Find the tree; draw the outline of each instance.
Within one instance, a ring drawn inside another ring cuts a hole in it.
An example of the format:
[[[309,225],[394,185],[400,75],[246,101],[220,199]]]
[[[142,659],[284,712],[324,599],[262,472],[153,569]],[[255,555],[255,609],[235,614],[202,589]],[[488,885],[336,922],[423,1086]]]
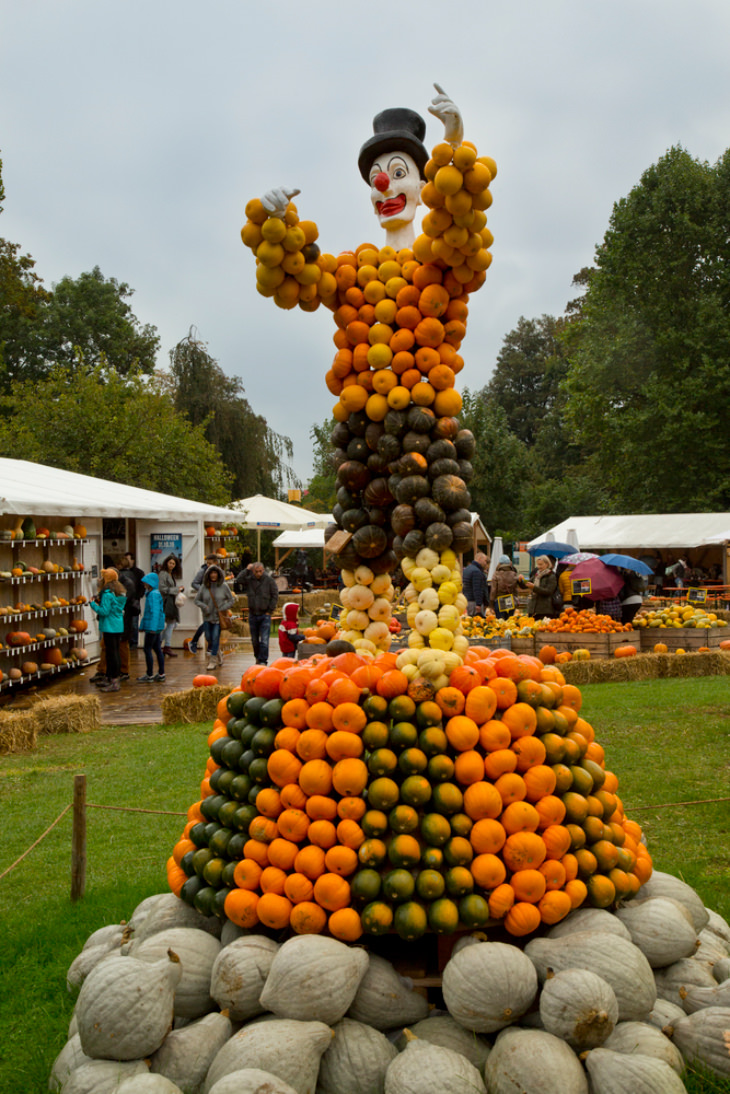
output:
[[[567,363],[559,336],[561,321],[544,314],[539,320],[528,320],[521,316],[516,328],[507,334],[497,358],[495,369],[486,389],[486,394],[504,409],[509,427],[515,436],[529,446],[534,445],[546,415],[553,407],[558,396],[559,386],[567,371]]]
[[[643,512],[728,509],[730,498],[730,286],[730,151],[713,166],[692,158],[686,151],[676,146],[645,172],[630,194],[615,205],[602,245],[598,249],[578,320],[567,324],[564,337],[570,368],[565,384],[567,421],[576,440],[600,464],[616,510]]]
[[[472,497],[472,508],[478,512],[491,535],[502,535],[508,540],[523,538],[528,533],[523,516],[523,498],[532,473],[527,446],[510,430],[506,410],[485,390],[473,393],[466,388],[463,393],[463,408],[459,418],[463,427],[471,430],[476,439],[476,453],[473,461],[474,473],[469,489]]]
[[[175,408],[172,399],[155,379],[149,380],[136,373],[128,377],[99,369],[87,372],[57,365],[44,380],[14,381],[9,394],[0,398],[0,453],[6,457],[23,459],[182,497],[225,506],[230,501],[230,478],[216,449],[205,439],[203,427],[191,425]]]
[[[312,444],[313,473],[307,488],[307,508],[322,512],[331,512],[336,500],[337,485],[335,468],[332,459],[334,449],[330,437],[336,421],[332,416],[320,425],[314,424],[309,431]]]
[[[284,495],[288,484],[299,485],[299,481],[285,462],[293,458],[293,447],[290,439],[271,430],[263,416],[255,414],[244,394],[241,379],[228,377],[208,352],[206,345],[195,336],[192,329],[170,352],[172,384],[175,406],[193,425],[201,428],[209,442],[214,445],[232,476],[234,497],[238,499],[258,494],[275,497]]]
[[[0,390],[5,388],[17,362],[36,357],[38,352],[36,345],[39,313],[50,298],[50,294],[43,288],[41,280],[34,271],[35,263],[31,256],[19,254],[20,246],[0,238]],[[2,175],[2,160],[0,160],[0,203],[6,198]],[[0,214],[4,207],[0,204]]]

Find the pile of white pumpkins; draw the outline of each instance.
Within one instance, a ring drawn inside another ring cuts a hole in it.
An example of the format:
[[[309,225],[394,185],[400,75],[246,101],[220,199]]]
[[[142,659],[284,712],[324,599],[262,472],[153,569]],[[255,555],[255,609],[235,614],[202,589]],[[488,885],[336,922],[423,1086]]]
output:
[[[437,1009],[383,957],[321,935],[297,935],[282,942],[204,917],[169,893],[148,898],[137,907],[128,924],[105,927],[93,933],[68,971],[68,986],[79,991],[67,1042],[54,1063],[49,1087],[65,1094],[509,1094],[682,1094],[685,1066],[700,1064],[720,1076],[730,1076],[730,925],[681,880],[656,871],[637,896],[616,911],[581,908],[522,948],[478,934],[461,936],[442,974],[443,1009]]]

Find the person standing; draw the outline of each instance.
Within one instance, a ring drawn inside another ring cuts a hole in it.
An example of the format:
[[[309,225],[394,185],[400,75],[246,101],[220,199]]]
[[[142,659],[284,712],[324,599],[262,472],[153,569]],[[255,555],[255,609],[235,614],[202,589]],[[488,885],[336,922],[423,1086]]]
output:
[[[97,614],[99,629],[104,645],[108,683],[100,685],[99,691],[118,691],[120,687],[121,666],[120,653],[120,644],[124,630],[124,609],[126,601],[126,590],[118,579],[118,571],[111,567],[102,569],[98,585],[98,592],[90,603],[90,608]]]
[[[228,611],[234,602],[233,594],[226,584],[223,570],[218,565],[214,564],[207,569],[201,586],[195,599],[195,603],[202,612],[208,656],[207,668],[212,669],[223,664],[223,658],[219,648],[221,632],[220,613]]]
[[[170,657],[177,657],[171,648],[172,634],[180,618],[176,599],[179,593],[183,592],[184,587],[180,582],[182,575],[181,561],[171,553],[163,562],[159,572],[159,590],[163,599],[165,621],[165,627],[163,639],[163,646],[165,654]]]
[[[502,554],[490,584],[490,593],[489,597],[490,605],[497,618],[506,619],[512,614],[510,609],[504,610],[499,608],[498,604],[499,598],[514,596],[518,587],[519,576],[516,569],[508,555]]]
[[[553,595],[557,588],[557,579],[550,556],[541,555],[536,558],[536,571],[533,580],[528,580],[523,583],[530,591],[527,609],[529,615],[535,618],[554,617]]]
[[[642,604],[646,586],[644,579],[636,572],[624,569],[620,571],[624,577],[624,585],[619,594],[621,609],[621,622],[625,624],[631,622]]]
[[[278,640],[281,653],[287,657],[294,657],[298,645],[304,638],[304,634],[299,631],[298,624],[298,618],[299,606],[293,602],[288,602],[283,605],[281,622],[278,629]]]
[[[203,583],[204,578],[208,568],[216,563],[216,555],[209,555],[199,569],[192,580],[191,587],[193,591],[197,595]],[[197,645],[200,638],[204,633],[204,620],[202,620],[193,637],[187,644],[187,651],[193,653],[197,653]]]
[[[139,620],[141,601],[145,593],[143,585],[144,571],[136,565],[136,558],[132,552],[128,551],[123,555],[121,568],[119,572],[120,580],[127,590],[128,601],[125,610],[125,634],[129,643],[130,649],[136,649],[138,645]]]
[[[257,664],[267,664],[268,660],[271,623],[271,616],[278,604],[279,590],[273,578],[265,570],[263,564],[257,560],[247,568],[240,571],[235,579],[234,586],[235,591],[244,593],[248,598],[249,623],[255,660]]]
[[[463,592],[467,600],[467,613],[471,616],[485,614],[485,608],[488,601],[487,558],[483,553],[479,552],[475,556],[472,562],[466,566],[463,572]]]
[[[143,588],[145,592],[145,605],[139,629],[144,633],[144,653],[146,665],[146,673],[138,678],[138,682],[164,682],[166,677],[164,655],[162,647],[162,636],[165,626],[165,621],[163,599],[159,591],[159,576],[153,572],[143,576]],[[156,654],[158,670],[154,675],[153,662],[153,653]]]

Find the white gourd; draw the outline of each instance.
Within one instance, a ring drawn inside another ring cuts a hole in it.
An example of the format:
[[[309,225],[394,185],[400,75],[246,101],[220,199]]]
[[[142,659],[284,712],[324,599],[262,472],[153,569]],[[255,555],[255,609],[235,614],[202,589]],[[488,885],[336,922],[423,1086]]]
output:
[[[220,1079],[211,1090],[210,1094],[296,1094],[293,1088],[273,1073],[256,1068],[247,1068],[235,1072]]]
[[[427,999],[413,990],[412,983],[399,975],[390,962],[378,955],[370,953],[368,957],[368,965],[346,1016],[380,1030],[392,1029],[414,1023],[427,1016],[429,1007]]]
[[[136,908],[130,920],[130,930],[133,942],[138,943],[156,933],[173,928],[188,928],[202,930],[219,939],[223,925],[217,916],[204,917],[193,907],[171,893],[157,895],[148,906],[142,908],[142,917],[138,918]]]
[[[602,1047],[626,1054],[636,1053],[664,1060],[679,1076],[683,1072],[685,1065],[680,1051],[663,1032],[647,1022],[620,1022]]]
[[[109,1059],[94,1059],[77,1068],[71,1073],[61,1089],[61,1094],[116,1094],[119,1085],[126,1079],[133,1076],[142,1076],[148,1073],[147,1065],[143,1059],[122,1062]]]
[[[648,881],[641,886],[639,893],[633,900],[637,902],[657,896],[663,896],[673,898],[685,906],[691,914],[695,929],[699,933],[707,924],[709,920],[709,914],[701,899],[694,889],[680,879],[661,871],[654,870]]]
[[[84,1053],[96,1059],[137,1060],[149,1055],[159,1047],[172,1024],[174,993],[182,974],[182,968],[176,954],[172,953],[154,964],[131,957],[111,957],[97,965],[90,973],[81,988],[76,1008],[81,1045]]]
[[[71,1018],[67,1035],[69,1039],[78,1033],[78,1022],[75,1010]]]
[[[515,1021],[528,1010],[537,995],[538,979],[531,961],[515,946],[498,942],[484,942],[461,950],[447,962],[442,975],[442,989],[445,1005],[450,1014],[465,1028],[478,1032],[494,1032]]]
[[[102,927],[94,931],[87,939],[83,947],[84,950],[98,945],[107,945],[110,950],[120,945],[125,932],[126,924],[122,923]]]
[[[464,1055],[478,1070],[482,1071],[491,1047],[485,1039],[472,1031],[465,1030],[450,1014],[440,1014],[431,1016],[410,1026],[410,1031],[416,1038],[428,1041],[432,1044],[451,1049]],[[403,1034],[395,1043],[400,1050],[406,1047],[407,1039]]]
[[[712,971],[713,976],[718,983],[721,983],[729,978],[730,978],[730,957],[722,958],[713,964]]]
[[[666,1026],[672,1026],[686,1014],[682,1007],[665,999],[658,997],[647,1021],[662,1031]]]
[[[157,893],[143,899],[135,908],[129,920],[128,925],[129,933],[133,934],[139,930],[144,922],[163,895],[167,896],[171,894],[161,894]]]
[[[612,1032],[618,1021],[618,1003],[613,989],[603,978],[592,972],[582,969],[566,969],[546,979],[540,996],[539,1011],[543,1026],[546,1031],[564,1040],[573,1048],[579,1051],[600,1046]]]
[[[220,951],[220,941],[206,931],[188,927],[174,927],[160,931],[139,942],[134,943],[132,956],[140,960],[157,962],[169,948],[178,955],[182,968],[182,977],[176,989],[174,1013],[177,1017],[196,1018],[216,1008],[210,994],[210,986],[212,969]]]
[[[89,1062],[92,1058],[86,1055],[81,1048],[80,1037],[77,1033],[70,1037],[54,1061],[49,1079],[49,1091],[54,1092],[59,1091],[71,1073],[83,1064]]]
[[[713,987],[716,983],[710,966],[700,962],[693,958],[684,958],[664,968],[654,970],[654,977],[658,995],[682,1007],[684,997],[689,990],[698,987]]]
[[[184,1094],[179,1086],[163,1076],[159,1075],[147,1074],[125,1079],[116,1090],[115,1094]]]
[[[717,1006],[730,1008],[730,978],[723,982],[717,983],[712,987],[700,987],[689,990],[682,1003],[685,1013],[691,1014],[700,1009],[710,1006]]]
[[[616,916],[629,930],[633,943],[642,951],[653,968],[660,968],[693,954],[697,948],[698,940],[693,924],[688,920],[683,907],[674,900],[663,897],[654,897],[646,900],[637,905],[628,904],[616,912]]]
[[[708,961],[712,964],[723,957],[729,956],[730,949],[726,943],[719,937],[707,928],[705,928],[698,934],[699,945],[694,955],[697,959]]]
[[[236,940],[247,935],[246,929],[239,927],[230,920],[226,920],[223,924],[220,939],[222,949],[226,947]]]
[[[620,1020],[644,1020],[650,1012],[656,999],[657,992],[651,968],[642,952],[630,942],[617,935],[599,931],[584,931],[556,939],[544,938],[531,940],[525,948],[525,954],[534,962],[541,981],[545,980],[548,968],[556,972],[573,967],[587,969],[602,977],[613,989],[618,1003]]]
[[[151,1057],[150,1070],[167,1078],[185,1090],[185,1094],[199,1094],[211,1063],[233,1032],[232,1022],[225,1014],[215,1013],[204,1016],[180,1029],[175,1029],[169,1033],[159,1048]]]
[[[545,1031],[511,1027],[501,1031],[487,1060],[484,1073],[489,1094],[588,1094],[587,1078],[575,1052],[562,1040]]]
[[[334,1037],[321,1059],[316,1094],[374,1094],[382,1094],[386,1072],[391,1062],[398,1054],[398,1050],[383,1033],[364,1024],[348,1018],[344,1018],[333,1026]]]
[[[686,1016],[673,1027],[672,1039],[682,1053],[688,1064],[698,1060],[718,1074],[725,1077],[730,1076],[730,1007],[708,1007]]]
[[[628,1055],[603,1048],[598,1048],[587,1054],[586,1065],[591,1081],[591,1094],[675,1094],[686,1094],[684,1083],[666,1062],[652,1057],[638,1054]]]
[[[258,1018],[249,1023],[231,1037],[219,1051],[210,1066],[202,1094],[208,1094],[217,1081],[232,1072],[247,1068],[256,1067],[273,1073],[293,1087],[297,1094],[314,1094],[321,1056],[331,1043],[333,1035],[331,1029],[322,1022],[285,1019]]]
[[[275,955],[280,947],[275,941],[263,935],[249,935],[238,938],[222,949],[216,959],[211,972],[210,993],[220,1007],[227,1010],[234,1021],[245,1020],[265,1011],[258,1000],[267,978]]]
[[[628,928],[617,918],[615,914],[604,909],[594,908],[578,908],[558,923],[551,927],[547,934],[547,938],[559,938],[578,931],[593,930],[604,931],[617,934],[629,941],[631,937]]]
[[[285,1018],[316,1021],[333,1024],[344,1016],[353,1000],[368,965],[368,957],[364,949],[350,947],[336,939],[315,935],[300,935],[283,942],[274,957],[259,1000],[265,1009]]]
[[[90,971],[105,958],[119,952],[119,947],[111,948],[104,944],[100,944],[81,951],[70,965],[66,977],[66,984],[68,992],[73,993],[80,988]]]
[[[715,911],[711,909],[706,909],[709,918],[706,929],[713,933],[723,941],[730,948],[730,925],[725,918]]]
[[[389,1066],[385,1076],[384,1094],[462,1094],[486,1094],[485,1083],[479,1071],[464,1057],[458,1052],[414,1038],[403,1052],[399,1053]]]

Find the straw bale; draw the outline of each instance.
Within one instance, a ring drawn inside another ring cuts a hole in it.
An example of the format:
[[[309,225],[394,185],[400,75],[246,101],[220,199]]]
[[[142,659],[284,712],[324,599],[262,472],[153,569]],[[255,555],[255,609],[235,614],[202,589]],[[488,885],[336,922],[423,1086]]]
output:
[[[0,756],[33,750],[36,746],[37,736],[37,724],[32,712],[28,710],[20,710],[22,711],[0,712]]]
[[[232,685],[218,685],[187,689],[186,691],[173,693],[164,696],[162,700],[162,722],[166,724],[184,722],[195,723],[208,721],[216,717],[216,708],[221,699],[227,696],[232,689]]]
[[[559,667],[567,682],[578,686],[593,683],[631,681],[677,677],[695,677],[711,675],[730,675],[730,653],[713,649],[710,653],[664,654],[647,653],[628,658],[575,661],[562,664]]]
[[[32,709],[37,725],[39,735],[74,733],[85,733],[101,728],[101,705],[99,697],[95,695],[83,696],[68,695],[48,698],[39,696]]]

